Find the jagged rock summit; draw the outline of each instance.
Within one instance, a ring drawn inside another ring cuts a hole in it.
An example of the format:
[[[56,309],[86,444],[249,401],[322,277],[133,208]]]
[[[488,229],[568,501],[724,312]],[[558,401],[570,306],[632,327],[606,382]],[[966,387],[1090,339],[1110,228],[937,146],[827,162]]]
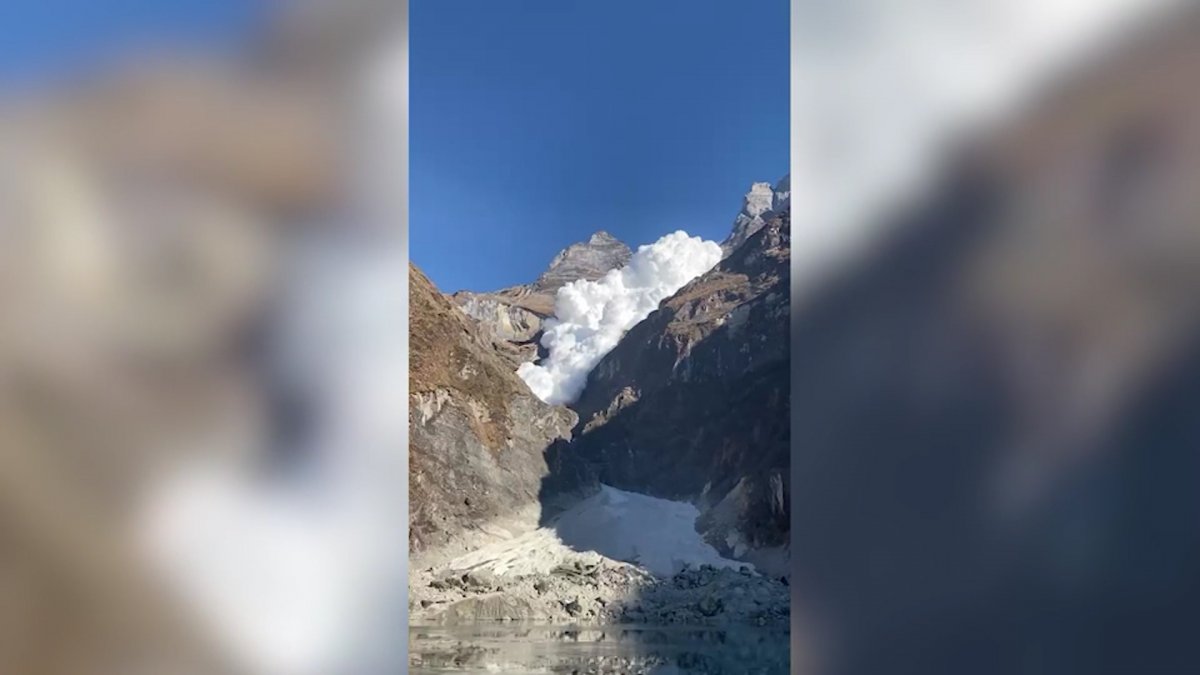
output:
[[[601,278],[610,270],[622,267],[629,263],[632,253],[630,248],[607,232],[602,230],[595,233],[585,242],[575,243],[558,253],[551,262],[549,267],[532,286],[539,291],[554,291],[566,284],[579,279],[594,280]]]
[[[790,211],[790,175],[786,175],[773,186],[766,182],[755,182],[745,196],[742,209],[735,218],[733,228],[729,236],[722,244],[722,248],[727,255],[740,246],[764,225],[775,214]]]

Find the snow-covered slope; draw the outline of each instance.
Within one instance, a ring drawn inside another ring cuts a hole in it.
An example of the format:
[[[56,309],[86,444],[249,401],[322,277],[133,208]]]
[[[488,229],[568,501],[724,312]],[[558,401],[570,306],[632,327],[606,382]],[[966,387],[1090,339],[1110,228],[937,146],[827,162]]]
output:
[[[696,532],[695,524],[700,512],[690,503],[666,500],[602,485],[597,493],[564,512],[549,525],[509,540],[498,542],[456,559],[447,565],[451,569],[486,569],[500,575],[544,574],[581,552],[593,551],[610,560],[628,562],[644,568],[656,576],[666,577],[678,572],[685,566],[741,567],[744,563],[725,559]]]

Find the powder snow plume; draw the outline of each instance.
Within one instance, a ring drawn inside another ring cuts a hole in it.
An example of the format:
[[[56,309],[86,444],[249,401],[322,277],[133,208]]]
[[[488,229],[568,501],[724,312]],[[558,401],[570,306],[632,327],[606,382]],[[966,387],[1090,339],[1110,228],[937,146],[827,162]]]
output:
[[[692,280],[715,266],[722,258],[722,250],[717,243],[690,236],[682,230],[664,236],[653,244],[640,246],[626,267],[612,271],[597,281],[577,280],[566,285],[557,292],[554,317],[548,320],[540,343],[550,352],[541,364],[527,363],[520,366],[517,372],[534,394],[547,403],[562,404],[574,402],[582,391],[589,373],[607,353],[615,347],[625,332],[648,316],[660,303]]]

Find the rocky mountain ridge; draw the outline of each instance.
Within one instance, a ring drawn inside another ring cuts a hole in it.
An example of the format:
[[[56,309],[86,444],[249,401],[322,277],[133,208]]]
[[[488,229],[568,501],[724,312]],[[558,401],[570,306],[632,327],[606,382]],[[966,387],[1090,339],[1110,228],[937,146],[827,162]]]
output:
[[[486,292],[460,290],[450,295],[454,302],[467,314],[493,335],[497,347],[506,358],[517,364],[535,359],[540,355],[538,343],[543,321],[553,315],[555,295],[563,285],[579,279],[596,280],[611,270],[623,267],[629,262],[632,253],[629,247],[607,232],[602,230],[592,234],[587,241],[571,244],[556,255],[542,274],[534,282]],[[790,210],[790,175],[786,175],[773,185],[767,182],[755,182],[743,198],[743,206],[735,217],[730,233],[721,245],[726,257],[735,250],[776,215]]]
[[[592,372],[580,400],[571,407],[580,415],[569,442],[554,443],[546,452],[551,471],[542,483],[542,506],[563,503],[565,494],[586,495],[601,482],[644,494],[698,503],[703,513],[697,527],[723,555],[752,561],[784,574],[788,536],[788,332],[790,242],[789,177],[775,183],[753,184],[725,242],[726,257],[717,267],[688,284],[627,334]],[[457,292],[451,300],[478,326],[480,336],[511,364],[536,359],[542,320],[552,314],[554,291],[575,278],[595,279],[629,260],[629,247],[600,231],[587,240],[564,249],[536,282],[485,294]],[[555,511],[544,509],[543,521]]]
[[[541,320],[552,312],[553,292],[574,278],[594,279],[629,261],[629,248],[603,232],[562,251],[536,282],[491,293],[443,295],[414,267],[412,283],[411,495],[413,520],[410,547],[422,569],[414,578],[414,613],[433,621],[470,609],[437,581],[486,546],[518,546],[536,526],[553,541],[559,515],[596,495],[602,482],[637,493],[696,504],[700,515],[694,526],[714,555],[751,562],[773,578],[786,574],[789,479],[787,470],[788,290],[790,219],[785,208],[780,212],[756,210],[757,228],[716,267],[685,286],[627,334],[591,374],[587,388],[572,410],[539,402],[515,374],[517,363],[535,358]],[[518,616],[535,605],[552,614],[564,611],[556,601],[520,590],[540,579],[537,574],[508,585],[492,604],[478,611]],[[652,579],[608,598],[610,608],[641,606],[663,590]],[[728,611],[722,620],[754,620],[758,616]],[[620,619],[622,612],[597,611],[592,620]],[[740,587],[762,583],[734,575]],[[710,591],[696,588],[692,603]],[[630,567],[619,554],[611,564]],[[772,188],[770,205],[779,203]]]

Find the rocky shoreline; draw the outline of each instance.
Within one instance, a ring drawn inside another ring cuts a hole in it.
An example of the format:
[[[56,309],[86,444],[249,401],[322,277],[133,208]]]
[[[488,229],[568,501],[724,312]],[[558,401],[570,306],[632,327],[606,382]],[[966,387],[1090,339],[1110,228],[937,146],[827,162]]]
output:
[[[723,568],[709,565],[687,566],[669,577],[661,578],[632,563],[611,560],[593,553],[581,553],[561,562],[547,573],[504,575],[485,569],[426,568],[413,572],[410,589],[410,620],[413,625],[447,625],[483,622],[533,622],[553,624],[607,625],[611,624],[742,625],[764,627],[786,627],[788,620],[788,578],[773,578],[759,573],[751,567]]]

